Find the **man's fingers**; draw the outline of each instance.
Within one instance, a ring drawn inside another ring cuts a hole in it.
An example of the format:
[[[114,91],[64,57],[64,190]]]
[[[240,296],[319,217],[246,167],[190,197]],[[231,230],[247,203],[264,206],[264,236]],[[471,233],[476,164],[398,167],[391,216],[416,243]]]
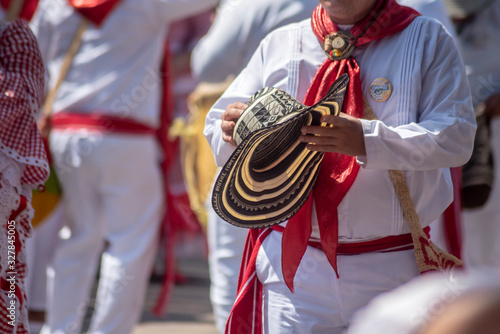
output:
[[[317,145],[309,144],[308,146],[307,144],[307,149],[311,150],[309,151],[326,152],[331,152],[335,153],[339,151],[337,146],[331,145]]]
[[[228,135],[224,133],[222,135],[223,140],[228,143],[232,145],[234,147],[236,147],[236,145],[232,136],[233,135]]]
[[[222,135],[222,139],[230,144],[234,147],[236,147],[233,137],[233,131],[237,120],[245,109],[248,107],[245,103],[237,102],[228,105],[221,117],[222,122],[221,123]]]
[[[236,121],[240,116],[242,112],[246,109],[247,105],[243,103],[239,102],[228,105],[228,106],[223,114],[221,118],[224,121]]]
[[[222,131],[226,133],[226,132],[230,132],[232,133],[235,126],[235,122],[231,121],[222,121],[221,123],[221,127]]]
[[[336,136],[333,134],[329,135],[318,135],[320,136],[314,135],[302,135],[299,137],[299,141],[312,144],[317,145],[330,145],[332,142],[332,140],[337,140]]]

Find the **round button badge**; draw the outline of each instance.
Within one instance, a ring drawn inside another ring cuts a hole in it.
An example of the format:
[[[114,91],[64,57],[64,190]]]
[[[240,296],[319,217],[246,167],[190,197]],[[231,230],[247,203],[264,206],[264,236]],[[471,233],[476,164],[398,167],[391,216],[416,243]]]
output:
[[[369,88],[369,91],[370,95],[373,99],[374,100],[378,102],[382,102],[386,100],[391,96],[392,90],[392,86],[389,80],[388,80],[384,78],[376,78],[371,84]]]

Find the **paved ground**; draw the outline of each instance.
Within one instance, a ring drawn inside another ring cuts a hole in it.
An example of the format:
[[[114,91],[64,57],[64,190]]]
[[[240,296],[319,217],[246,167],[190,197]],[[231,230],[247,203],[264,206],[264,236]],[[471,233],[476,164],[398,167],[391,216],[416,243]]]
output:
[[[171,299],[167,313],[164,317],[160,318],[153,315],[151,311],[160,289],[160,283],[155,282],[151,283],[148,292],[146,299],[146,304],[140,324],[136,328],[132,334],[179,334],[183,333],[196,334],[217,334],[213,321],[212,311],[209,299],[209,278],[207,261],[201,257],[197,257],[183,258],[179,259],[178,268],[187,278],[185,284],[175,286]]]

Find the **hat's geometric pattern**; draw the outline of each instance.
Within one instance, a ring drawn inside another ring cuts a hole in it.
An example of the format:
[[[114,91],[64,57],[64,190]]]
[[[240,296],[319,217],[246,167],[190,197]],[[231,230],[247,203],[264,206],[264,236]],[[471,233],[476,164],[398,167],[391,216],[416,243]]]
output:
[[[260,228],[284,222],[294,215],[306,201],[313,186],[324,154],[308,150],[305,143],[299,142],[300,128],[305,125],[321,125],[320,117],[327,114],[338,115],[349,79],[347,75],[342,75],[332,86],[328,94],[319,102],[313,106],[309,107],[303,105],[288,94],[276,88],[265,88],[257,92],[250,100],[246,109],[237,123],[234,131],[241,141],[223,168],[216,182],[212,197],[212,204],[217,214],[223,219],[236,226],[247,228]]]
[[[267,87],[260,90],[253,95],[247,103],[249,106],[239,118],[236,124],[233,135],[234,140],[237,146],[252,132],[274,124],[285,115],[304,108],[304,106],[287,93],[279,89],[272,87]]]

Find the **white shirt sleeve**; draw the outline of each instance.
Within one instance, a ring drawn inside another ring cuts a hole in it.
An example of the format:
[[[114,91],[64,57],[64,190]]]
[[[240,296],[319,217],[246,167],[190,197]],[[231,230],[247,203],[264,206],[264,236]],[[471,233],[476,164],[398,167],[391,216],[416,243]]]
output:
[[[471,156],[476,126],[472,105],[469,86],[463,64],[456,47],[450,35],[441,27],[437,40],[427,43],[419,78],[413,80],[416,84],[421,83],[417,114],[417,121],[395,127],[389,126],[380,121],[374,121],[362,120],[367,156],[358,157],[358,163],[365,168],[380,169],[421,170],[429,170],[439,168],[460,166],[466,163]],[[424,32],[425,38],[432,35]]]
[[[246,103],[251,96],[258,90],[264,87],[261,76],[263,69],[263,63],[262,50],[263,46],[262,43],[250,60],[247,66],[233,82],[223,95],[212,108],[207,115],[205,126],[204,133],[212,149],[217,166],[223,166],[234,150],[232,146],[222,140],[221,117],[228,105],[232,103],[239,102]]]

